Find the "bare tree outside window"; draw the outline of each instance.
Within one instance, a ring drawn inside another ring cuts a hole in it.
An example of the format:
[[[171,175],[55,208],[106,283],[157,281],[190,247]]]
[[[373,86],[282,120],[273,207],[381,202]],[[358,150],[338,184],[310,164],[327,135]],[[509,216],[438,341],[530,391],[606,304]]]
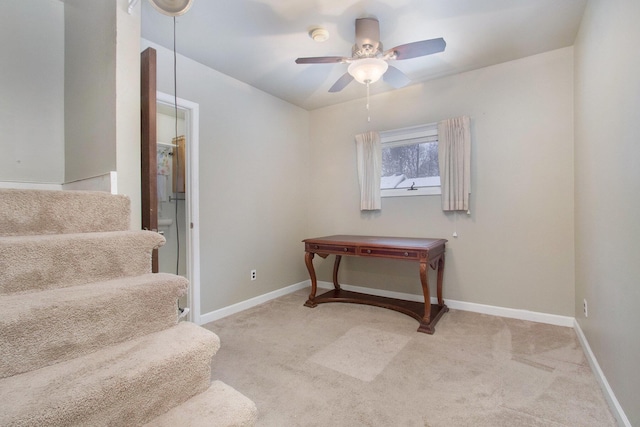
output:
[[[427,142],[423,143],[392,147],[382,149],[382,176],[384,177],[404,175],[406,179],[422,178],[439,176],[438,155],[438,147],[437,142]]]
[[[380,185],[381,197],[420,196],[441,194],[440,181],[440,174],[438,160],[438,146],[437,123],[433,123],[389,130],[380,132],[382,165]]]

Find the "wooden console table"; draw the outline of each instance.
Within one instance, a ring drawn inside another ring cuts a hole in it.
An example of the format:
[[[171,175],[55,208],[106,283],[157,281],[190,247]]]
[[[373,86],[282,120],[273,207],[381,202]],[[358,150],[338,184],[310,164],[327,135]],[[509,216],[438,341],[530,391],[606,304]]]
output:
[[[348,235],[335,235],[317,238],[305,239],[305,263],[309,273],[312,286],[311,293],[304,305],[308,307],[316,307],[319,303],[334,302],[342,302],[372,305],[394,310],[411,316],[420,322],[418,332],[433,334],[435,325],[443,314],[449,310],[442,299],[442,287],[444,268],[445,239],[381,237]],[[363,256],[406,260],[419,262],[419,273],[424,296],[424,303],[377,296],[342,290],[338,282],[338,270],[342,256]],[[333,274],[334,289],[316,297],[317,281],[313,261],[315,253],[324,258],[331,254],[335,255]],[[429,266],[437,271],[437,304],[431,304],[427,273]]]

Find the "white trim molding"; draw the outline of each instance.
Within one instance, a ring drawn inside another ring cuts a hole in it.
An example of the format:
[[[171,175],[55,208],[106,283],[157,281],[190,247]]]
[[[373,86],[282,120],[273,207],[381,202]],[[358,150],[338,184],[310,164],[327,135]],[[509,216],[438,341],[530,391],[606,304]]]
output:
[[[0,188],[15,189],[44,190],[75,190],[104,191],[113,194],[117,194],[117,172],[113,171],[104,174],[69,182],[61,183],[30,182],[8,181],[0,181]]]
[[[62,184],[52,183],[23,182],[11,181],[0,181],[0,188],[9,189],[24,189],[47,190],[62,190]]]
[[[450,309],[454,309],[516,319],[567,327],[573,327],[574,321],[573,317],[516,309],[459,301],[444,298],[445,302]],[[340,284],[341,288],[350,291],[364,293],[384,297],[401,299],[419,302],[423,302],[425,298],[421,295],[404,293]],[[324,282],[318,281],[318,287],[329,289],[333,288],[333,284],[329,282]],[[437,298],[431,297],[431,304],[437,303]]]
[[[187,186],[186,217],[188,221],[186,225],[187,235],[187,242],[189,249],[187,261],[188,278],[190,282],[188,298],[189,311],[188,320],[197,324],[202,324],[200,301],[200,242],[199,219],[199,145],[199,104],[173,95],[157,91],[156,96],[156,102],[168,106],[175,107],[177,101],[177,109],[185,111],[185,128],[187,140],[187,146],[186,167],[187,171],[186,182]]]
[[[111,171],[108,173],[64,183],[62,185],[62,190],[73,190],[100,191],[109,192],[112,194],[117,194],[117,171]]]
[[[222,308],[202,315],[200,317],[201,324],[208,323],[248,309],[277,298],[311,286],[309,279],[274,291]]]
[[[453,309],[535,322],[567,327],[574,327],[575,319],[572,317],[508,308],[445,299],[447,306]],[[238,303],[200,316],[201,324],[207,323],[234,314],[279,297],[311,286],[309,279]],[[423,295],[410,294],[384,290],[341,284],[343,289],[355,292],[367,293],[373,295],[419,302],[423,301]],[[319,280],[317,284],[319,289],[333,289],[333,283]],[[432,298],[430,303],[437,303],[437,298]]]
[[[574,323],[573,327],[577,335],[579,341],[584,351],[588,361],[600,386],[612,412],[617,421],[620,426],[632,427],[631,423],[627,417],[624,411],[616,397],[603,372],[594,354],[591,349],[589,344],[578,322],[574,318]]]

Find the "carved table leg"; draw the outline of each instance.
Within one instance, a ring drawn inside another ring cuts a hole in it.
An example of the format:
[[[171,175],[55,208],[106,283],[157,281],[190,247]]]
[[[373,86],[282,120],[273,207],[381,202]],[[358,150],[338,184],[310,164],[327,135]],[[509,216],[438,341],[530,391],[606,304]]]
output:
[[[444,304],[442,293],[443,277],[445,258],[443,253],[438,261],[437,280],[437,293],[438,305],[442,307]]]
[[[335,255],[335,259],[333,273],[333,281],[334,287],[337,291],[341,289],[338,281],[338,271],[340,263],[342,256],[340,255]]]
[[[430,294],[428,280],[428,269],[429,265],[428,262],[420,262],[420,277],[423,290],[425,308],[424,309],[424,314],[423,318],[420,322],[420,325],[418,329],[419,332],[433,333],[433,330],[431,326],[431,309]]]
[[[317,289],[317,281],[315,272],[313,264],[314,253],[310,252],[305,252],[305,264],[308,270],[310,276],[312,288],[308,299],[304,305],[308,307],[316,307],[317,305],[314,301]]]

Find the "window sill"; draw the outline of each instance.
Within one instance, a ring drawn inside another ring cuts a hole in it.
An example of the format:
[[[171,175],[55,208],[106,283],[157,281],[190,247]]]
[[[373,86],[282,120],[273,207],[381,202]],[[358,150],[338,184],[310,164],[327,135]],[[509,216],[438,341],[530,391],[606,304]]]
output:
[[[437,195],[441,195],[441,186],[435,186],[433,187],[421,187],[414,190],[409,190],[405,188],[399,189],[385,189],[381,190],[381,197],[384,198],[389,197],[426,196]]]

